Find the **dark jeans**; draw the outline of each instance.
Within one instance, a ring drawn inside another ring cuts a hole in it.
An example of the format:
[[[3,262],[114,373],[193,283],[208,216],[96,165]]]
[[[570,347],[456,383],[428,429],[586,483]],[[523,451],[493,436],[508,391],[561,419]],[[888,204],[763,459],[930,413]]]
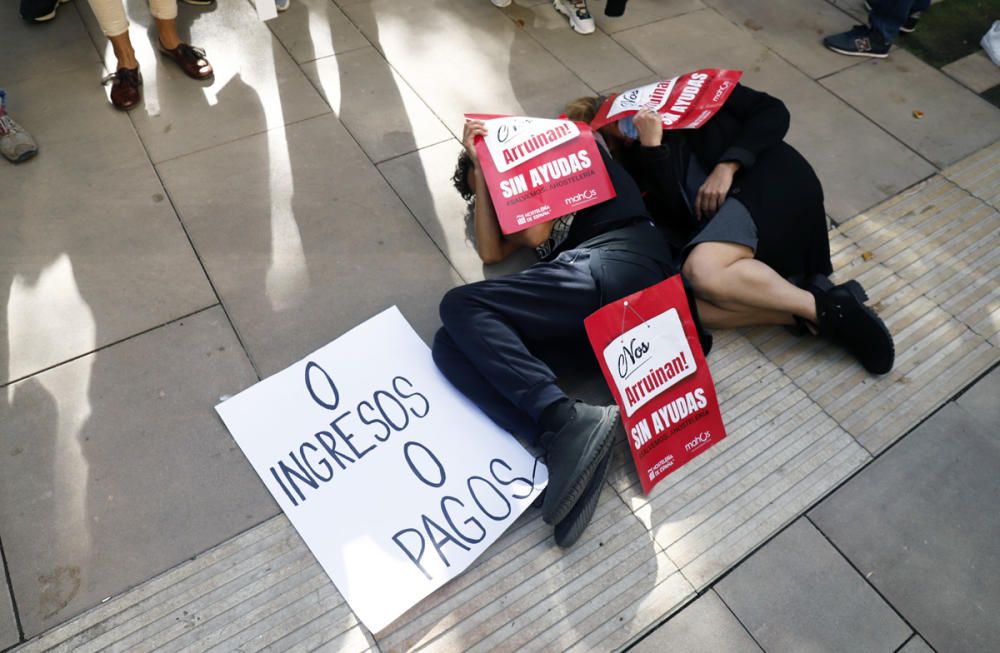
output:
[[[566,396],[556,384],[556,376],[550,365],[587,357],[588,362],[594,359],[582,321],[603,305],[661,281],[666,277],[659,263],[635,254],[578,249],[563,252],[554,261],[539,263],[519,273],[451,289],[442,300],[440,310],[443,327],[437,332],[432,349],[434,360],[444,375],[502,428],[535,441],[539,434],[538,420],[546,407]]]
[[[930,0],[870,0],[871,10],[869,14],[869,22],[871,27],[881,33],[887,43],[892,43],[898,34],[900,28],[912,13],[926,10],[930,4]]]

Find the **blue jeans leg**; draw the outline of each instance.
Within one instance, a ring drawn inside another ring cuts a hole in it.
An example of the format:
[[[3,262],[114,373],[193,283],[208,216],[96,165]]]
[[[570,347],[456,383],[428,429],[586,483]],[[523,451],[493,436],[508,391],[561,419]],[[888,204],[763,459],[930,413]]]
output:
[[[880,32],[887,43],[892,43],[896,39],[900,28],[912,13],[926,10],[929,6],[931,0],[870,0],[872,9],[869,15],[869,22],[872,28]]]

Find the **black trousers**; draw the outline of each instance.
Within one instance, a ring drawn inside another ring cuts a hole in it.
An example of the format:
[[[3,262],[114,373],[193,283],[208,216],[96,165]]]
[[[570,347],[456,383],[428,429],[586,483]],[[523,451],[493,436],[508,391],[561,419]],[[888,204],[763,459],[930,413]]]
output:
[[[445,376],[502,428],[533,441],[540,435],[538,421],[543,411],[555,401],[567,397],[557,385],[552,366],[584,360],[595,361],[582,321],[603,305],[664,280],[667,265],[631,252],[581,248],[562,252],[554,261],[538,263],[520,273],[454,288],[442,299],[440,311],[443,327],[437,332],[432,349],[434,360]]]

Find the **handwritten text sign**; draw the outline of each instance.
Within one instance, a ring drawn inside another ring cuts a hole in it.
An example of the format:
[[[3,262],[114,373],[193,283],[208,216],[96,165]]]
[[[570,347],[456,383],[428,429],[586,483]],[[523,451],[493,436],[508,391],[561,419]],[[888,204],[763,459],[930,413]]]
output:
[[[438,371],[426,346],[395,307],[376,316],[297,363],[217,406],[218,412],[258,474],[355,613],[369,629],[377,633],[428,594],[463,571],[532,503],[547,483],[547,469],[458,392]]]

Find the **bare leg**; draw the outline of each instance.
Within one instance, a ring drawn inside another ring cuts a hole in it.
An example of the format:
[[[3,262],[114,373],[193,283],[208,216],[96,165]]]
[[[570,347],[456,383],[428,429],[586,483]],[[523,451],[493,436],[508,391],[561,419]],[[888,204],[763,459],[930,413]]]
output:
[[[163,19],[157,18],[155,19],[158,36],[160,41],[164,47],[171,50],[175,48],[181,43],[176,26],[176,19]]]
[[[696,302],[700,320],[707,329],[726,329],[753,326],[776,325],[790,325],[794,323],[793,314],[749,307],[734,310],[720,307],[700,298],[696,298]]]
[[[131,70],[138,68],[138,63],[130,40],[128,31],[118,35],[108,37],[117,60],[117,69],[125,68]]]
[[[696,245],[684,264],[683,270],[695,290],[696,297],[705,300],[719,308],[746,314],[748,308],[785,314],[790,321],[792,316],[797,316],[813,323],[817,321],[815,300],[812,294],[793,285],[764,263],[753,258],[753,251],[744,246],[730,243],[710,242]],[[791,323],[768,321],[763,324]]]

